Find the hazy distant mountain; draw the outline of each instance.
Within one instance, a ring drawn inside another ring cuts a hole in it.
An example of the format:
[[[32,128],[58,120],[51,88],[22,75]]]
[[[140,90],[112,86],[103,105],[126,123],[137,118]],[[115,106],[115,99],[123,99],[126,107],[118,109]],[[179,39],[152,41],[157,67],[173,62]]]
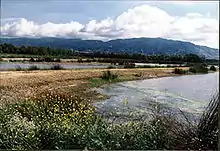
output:
[[[159,38],[139,38],[125,39],[121,39],[113,40],[105,42],[97,40],[87,40],[75,39],[53,38],[1,38],[1,43],[10,43],[18,46],[22,45],[41,46],[48,46],[56,48],[70,49],[82,51],[91,51],[96,50],[114,52],[123,52],[134,53],[157,54],[187,54],[191,53],[206,57],[207,58],[215,59],[219,59],[219,49],[215,49],[204,46],[201,46],[197,45],[187,42],[170,40]]]

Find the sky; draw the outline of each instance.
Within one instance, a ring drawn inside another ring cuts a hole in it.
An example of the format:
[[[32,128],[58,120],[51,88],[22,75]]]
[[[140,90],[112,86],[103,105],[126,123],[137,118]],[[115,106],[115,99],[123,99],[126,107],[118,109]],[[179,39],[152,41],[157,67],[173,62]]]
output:
[[[9,37],[57,37],[70,38],[93,39],[107,41],[107,40],[129,38],[149,37],[153,38],[158,37],[169,39],[187,41],[195,44],[208,46],[214,48],[219,48],[219,1],[136,1],[138,0],[129,1],[121,0],[115,1],[95,0],[97,1],[89,0],[85,1],[67,0],[1,0],[1,35]]]

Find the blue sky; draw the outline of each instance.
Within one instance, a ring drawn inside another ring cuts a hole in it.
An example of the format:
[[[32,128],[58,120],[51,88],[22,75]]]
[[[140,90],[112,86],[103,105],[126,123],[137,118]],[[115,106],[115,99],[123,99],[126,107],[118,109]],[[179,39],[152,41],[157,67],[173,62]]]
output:
[[[166,1],[165,3],[162,1],[109,1],[105,0],[101,1],[101,0],[96,1],[90,0],[83,0],[79,1],[71,0],[15,0],[2,0],[2,18],[24,18],[35,21],[39,23],[52,22],[56,23],[65,22],[72,20],[78,21],[82,23],[85,23],[92,19],[100,20],[109,17],[114,17],[129,9],[139,5],[146,4],[151,4],[152,6],[156,6],[164,10],[172,15],[182,16],[189,12],[195,12],[199,13],[204,14],[210,13],[211,17],[218,18],[218,6],[217,2],[204,2],[196,4],[190,4],[190,2],[185,1],[186,4],[177,4],[171,1],[170,2]]]
[[[148,37],[159,37],[182,40],[193,42],[193,43],[215,47],[218,47],[218,40],[208,40],[212,37],[217,38],[215,32],[219,31],[217,22],[219,21],[218,13],[219,9],[217,1],[198,2],[194,1],[184,1],[180,2],[174,1],[107,1],[91,1],[49,0],[2,0],[1,13],[1,31],[3,35],[10,36],[42,36],[77,37],[85,39],[97,39],[106,40],[114,38]],[[209,37],[206,39],[194,36],[200,30],[199,36],[204,36]],[[157,26],[160,27],[164,22],[164,26],[159,33],[156,29]],[[186,28],[192,21],[195,26]],[[53,29],[53,33],[46,31],[46,30],[50,29],[49,26]],[[143,21],[136,21],[136,18],[140,18],[141,15]],[[67,29],[61,33],[62,29],[60,24]],[[169,23],[164,21],[163,17],[170,21]],[[156,27],[152,25],[152,24],[158,23]],[[155,34],[150,32],[155,29]],[[203,34],[204,30],[208,33]],[[137,27],[143,27],[138,30]],[[157,17],[154,18],[154,13]],[[145,27],[150,28],[145,30]],[[202,25],[200,28],[198,24]]]

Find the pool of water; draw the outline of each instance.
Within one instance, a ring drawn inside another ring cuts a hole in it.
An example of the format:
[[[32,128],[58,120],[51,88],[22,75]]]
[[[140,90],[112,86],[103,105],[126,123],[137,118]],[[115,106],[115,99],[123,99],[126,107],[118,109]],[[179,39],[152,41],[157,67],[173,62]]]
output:
[[[189,75],[173,77],[168,77],[135,81],[124,82],[116,84],[112,84],[105,87],[97,89],[97,91],[103,94],[109,95],[110,98],[101,102],[94,103],[100,113],[108,115],[129,115],[135,112],[142,116],[148,115],[153,113],[157,110],[159,110],[163,113],[170,113],[174,114],[185,113],[185,114],[197,117],[202,113],[204,109],[208,104],[210,99],[218,89],[219,85],[219,72],[214,73],[199,75]]]
[[[0,62],[0,70],[6,70],[19,68],[19,67],[23,69],[28,69],[29,67],[34,65],[41,69],[48,69],[52,67],[52,66],[57,64],[61,65],[64,69],[75,69],[92,68],[107,68],[107,65],[97,65],[79,64],[63,63],[48,63],[44,62],[40,63],[29,63],[13,62]]]

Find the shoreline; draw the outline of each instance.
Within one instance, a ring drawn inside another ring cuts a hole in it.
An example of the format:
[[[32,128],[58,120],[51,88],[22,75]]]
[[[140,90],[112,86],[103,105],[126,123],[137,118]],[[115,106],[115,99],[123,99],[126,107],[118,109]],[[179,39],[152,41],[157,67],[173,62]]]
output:
[[[93,102],[97,102],[105,99],[110,97],[99,93],[93,89],[103,87],[107,85],[121,82],[159,78],[167,77],[184,76],[182,75],[171,73],[175,68],[133,68],[135,69],[88,69],[54,70],[44,70],[22,71],[8,71],[0,72],[1,74],[0,80],[1,84],[0,88],[1,102],[7,101],[12,102],[17,102],[40,95],[40,94],[51,91],[54,91],[68,95],[76,95],[86,100]],[[105,81],[100,78],[104,71],[108,71],[108,70],[112,73],[118,75],[118,79],[114,81]],[[183,69],[187,69],[185,66]],[[188,74],[191,75],[196,75],[194,74]]]

